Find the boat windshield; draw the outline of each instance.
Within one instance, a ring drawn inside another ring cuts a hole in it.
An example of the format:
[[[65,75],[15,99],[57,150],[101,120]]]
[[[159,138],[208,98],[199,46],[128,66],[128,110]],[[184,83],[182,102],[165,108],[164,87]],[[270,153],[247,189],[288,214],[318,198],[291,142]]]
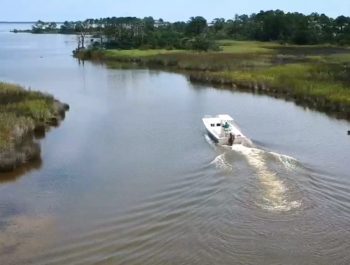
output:
[[[239,128],[239,127],[235,122],[234,120],[224,120],[223,122],[222,120],[222,125],[224,129],[229,129],[230,127],[234,127]]]

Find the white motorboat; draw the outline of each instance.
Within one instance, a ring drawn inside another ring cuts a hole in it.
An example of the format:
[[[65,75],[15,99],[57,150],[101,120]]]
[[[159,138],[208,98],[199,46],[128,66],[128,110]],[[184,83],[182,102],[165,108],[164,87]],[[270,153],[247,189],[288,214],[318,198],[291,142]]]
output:
[[[238,126],[234,121],[232,117],[226,114],[222,114],[215,116],[206,116],[202,119],[208,133],[211,138],[216,142],[222,145],[245,144],[249,144],[252,142],[247,138],[245,137]]]

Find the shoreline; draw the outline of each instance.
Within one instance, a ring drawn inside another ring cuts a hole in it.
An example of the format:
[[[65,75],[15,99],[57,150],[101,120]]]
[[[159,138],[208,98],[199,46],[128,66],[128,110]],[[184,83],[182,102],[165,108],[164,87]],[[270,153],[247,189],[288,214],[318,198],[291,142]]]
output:
[[[52,127],[57,127],[65,117],[65,113],[69,110],[69,105],[61,102],[55,99],[51,96],[40,92],[28,91],[19,86],[5,83],[0,83],[0,95],[2,95],[0,102],[1,115],[0,116],[0,173],[12,172],[31,162],[41,159],[41,150],[39,140],[43,138],[48,130]]]
[[[330,47],[318,46],[320,50],[327,54],[318,56],[300,56],[299,54],[291,56],[276,54],[248,52],[244,54],[219,52],[215,53],[191,53],[187,51],[166,51],[162,50],[158,53],[154,50],[131,50],[127,51],[119,50],[87,50],[75,52],[74,56],[79,59],[105,63],[112,68],[121,68],[125,65],[134,68],[139,66],[154,69],[185,73],[191,82],[207,84],[232,90],[238,90],[272,96],[294,102],[299,105],[322,112],[337,118],[350,121],[350,90],[348,85],[350,80],[345,78],[341,82],[339,77],[329,72],[346,71],[349,67],[350,50],[342,47]],[[336,61],[345,53],[346,61]],[[334,69],[329,70],[333,65],[327,63],[328,56],[334,65]],[[277,61],[277,59],[283,63],[268,63],[264,61]],[[278,49],[285,48],[277,45]],[[247,67],[242,71],[240,67]],[[312,52],[311,47],[306,48]],[[288,53],[291,48],[287,47]],[[328,74],[330,78],[326,79]]]
[[[187,74],[189,80],[194,83],[204,84],[208,84],[213,86],[216,88],[224,88],[224,89],[248,92],[255,94],[265,95],[294,102],[297,105],[321,112],[338,119],[342,119],[350,121],[350,105],[336,104],[322,97],[314,97],[306,95],[301,95],[294,93],[292,89],[277,87],[272,87],[262,82],[242,82],[233,80],[216,78],[207,75],[193,74]]]

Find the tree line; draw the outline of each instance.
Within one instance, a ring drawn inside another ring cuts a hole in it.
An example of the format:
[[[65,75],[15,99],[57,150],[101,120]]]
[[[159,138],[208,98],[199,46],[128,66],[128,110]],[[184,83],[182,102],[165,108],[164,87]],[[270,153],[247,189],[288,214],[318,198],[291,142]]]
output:
[[[169,22],[151,17],[140,18],[132,17],[112,17],[73,22],[66,21],[58,28],[56,24],[39,21],[33,28],[32,33],[53,32],[67,34],[94,35],[97,41],[92,44],[95,46],[103,46],[107,48],[129,49],[134,48],[152,48],[185,49],[203,50],[216,49],[215,40],[225,39],[267,41],[276,41],[282,43],[301,44],[325,44],[350,45],[350,17],[342,16],[335,18],[329,17],[324,14],[313,13],[309,15],[298,13],[286,13],[280,10],[272,10],[246,15],[237,15],[232,19],[217,18],[210,22],[200,16],[192,17],[187,21]],[[82,47],[86,45],[83,40]]]

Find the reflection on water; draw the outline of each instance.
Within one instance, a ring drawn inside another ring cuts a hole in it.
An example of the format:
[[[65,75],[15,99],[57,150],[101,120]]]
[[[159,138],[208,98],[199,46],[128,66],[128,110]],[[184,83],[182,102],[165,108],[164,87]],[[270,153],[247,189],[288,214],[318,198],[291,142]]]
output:
[[[1,173],[0,176],[0,184],[3,183],[9,183],[14,182],[24,175],[27,174],[33,170],[38,170],[41,168],[42,164],[42,159],[39,157],[33,161],[22,166],[12,172]]]
[[[115,70],[87,62],[83,65],[70,56],[77,42],[74,36],[16,34],[0,33],[0,80],[10,81],[51,93],[71,106],[69,114],[61,125],[48,133],[41,141],[43,162],[21,170],[22,177],[9,174],[0,185],[0,265],[17,264],[261,264],[349,264],[350,180],[348,162],[350,155],[350,140],[345,133],[350,123],[332,119],[322,114],[297,107],[292,103],[261,96],[215,89],[205,86],[194,86],[182,75],[142,69],[132,70]],[[244,132],[257,146],[252,148],[237,146],[226,148],[215,145],[206,136],[201,120],[205,114],[227,113],[233,116]]]

